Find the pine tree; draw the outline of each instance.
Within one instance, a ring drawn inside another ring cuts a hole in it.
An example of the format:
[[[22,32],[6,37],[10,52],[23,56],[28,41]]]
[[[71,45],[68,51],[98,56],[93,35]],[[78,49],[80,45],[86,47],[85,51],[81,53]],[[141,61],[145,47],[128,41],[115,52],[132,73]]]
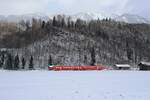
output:
[[[61,26],[62,28],[65,27],[65,21],[63,17],[61,21]]]
[[[5,56],[6,55],[2,54],[1,63],[2,61],[2,67],[4,64]]]
[[[22,69],[26,69],[25,68],[26,61],[24,57],[23,56],[21,62],[22,60]]]
[[[67,26],[70,30],[71,24],[71,22],[69,18],[67,22]]]
[[[29,65],[29,69],[32,70],[34,69],[33,59],[32,55],[30,58]]]
[[[2,68],[2,62],[0,57],[0,68]]]
[[[30,21],[26,21],[25,24],[26,28],[26,30],[27,32],[30,28]]]
[[[45,28],[45,21],[43,21],[42,24],[42,29]]]
[[[71,28],[74,28],[74,23],[75,22],[71,21]]]
[[[93,46],[91,49],[91,66],[94,66],[96,61],[95,58],[95,51]]]
[[[6,63],[5,69],[12,70],[13,70],[13,59],[11,54],[8,54],[7,58]]]
[[[133,52],[133,50],[129,47],[129,43],[127,41],[126,44],[126,51],[128,60],[132,60]]]
[[[4,54],[2,54],[0,58],[0,68],[2,68],[4,63]]]
[[[20,60],[19,62],[19,57],[20,56],[16,55],[14,61],[14,69],[17,70],[19,69],[19,64]]]
[[[53,18],[52,25],[55,26],[57,25],[56,19],[55,15]]]
[[[48,64],[50,67],[52,64],[52,59],[51,55],[49,55]]]

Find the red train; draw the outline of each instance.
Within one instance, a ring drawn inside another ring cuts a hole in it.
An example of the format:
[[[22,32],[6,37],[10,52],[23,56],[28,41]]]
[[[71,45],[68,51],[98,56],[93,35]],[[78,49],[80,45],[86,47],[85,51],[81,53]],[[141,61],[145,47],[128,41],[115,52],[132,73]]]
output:
[[[51,70],[57,71],[66,70],[103,70],[108,69],[108,67],[100,65],[98,66],[48,66],[48,69]]]

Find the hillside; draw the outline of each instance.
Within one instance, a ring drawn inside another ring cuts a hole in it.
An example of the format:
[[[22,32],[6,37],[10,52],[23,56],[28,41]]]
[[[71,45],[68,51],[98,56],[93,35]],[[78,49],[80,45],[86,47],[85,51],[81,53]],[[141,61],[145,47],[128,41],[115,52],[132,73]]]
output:
[[[96,65],[101,64],[108,65],[112,65],[116,63],[129,63],[131,64],[138,63],[141,61],[149,61],[150,59],[149,50],[150,52],[150,25],[146,24],[133,24],[121,23],[109,20],[99,20],[91,21],[87,23],[81,20],[78,20],[74,23],[69,20],[66,24],[63,20],[63,17],[60,21],[56,18],[47,22],[42,22],[39,25],[37,20],[36,24],[32,22],[32,26],[24,31],[19,31],[2,36],[0,44],[0,48],[6,48],[5,51],[10,53],[14,56],[18,54],[21,60],[22,56],[27,60],[26,67],[28,69],[30,56],[33,56],[34,60],[34,68],[47,68],[48,64],[49,57],[53,58],[51,62],[53,65]],[[7,55],[6,58],[7,60]]]

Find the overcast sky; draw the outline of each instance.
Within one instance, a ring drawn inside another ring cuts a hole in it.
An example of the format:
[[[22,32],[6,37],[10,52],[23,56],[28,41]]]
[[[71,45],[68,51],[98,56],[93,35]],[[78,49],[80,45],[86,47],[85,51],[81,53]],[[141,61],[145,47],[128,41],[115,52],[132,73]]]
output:
[[[136,14],[147,18],[150,19],[150,1],[148,0],[0,0],[0,14],[3,15],[18,14],[37,13],[37,12],[49,14],[61,13],[70,14],[74,14],[80,12],[103,12],[107,14],[108,13],[121,14],[125,13]]]

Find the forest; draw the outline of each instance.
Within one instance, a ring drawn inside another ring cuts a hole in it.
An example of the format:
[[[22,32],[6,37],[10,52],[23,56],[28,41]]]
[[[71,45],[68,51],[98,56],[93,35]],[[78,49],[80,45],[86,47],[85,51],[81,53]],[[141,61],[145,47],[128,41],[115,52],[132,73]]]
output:
[[[48,65],[97,65],[102,64],[106,65],[111,66],[116,63],[122,63],[137,64],[143,61],[150,61],[150,55],[149,53],[150,49],[150,24],[132,24],[121,22],[117,22],[109,18],[101,20],[97,19],[97,20],[86,21],[79,19],[72,21],[70,17],[66,17],[59,15],[53,17],[53,19],[49,19],[49,21],[45,21],[41,19],[37,19],[33,18],[32,21],[25,21],[23,20],[18,23],[3,21],[0,22],[0,68],[17,70],[20,69],[34,69],[38,68],[43,69],[47,68]]]

